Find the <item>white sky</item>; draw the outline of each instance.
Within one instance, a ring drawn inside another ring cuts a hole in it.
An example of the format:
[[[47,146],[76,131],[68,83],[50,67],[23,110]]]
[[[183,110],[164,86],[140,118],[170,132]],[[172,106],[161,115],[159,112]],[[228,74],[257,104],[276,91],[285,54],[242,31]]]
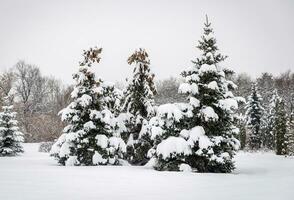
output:
[[[158,79],[176,76],[186,67],[191,65],[190,61],[200,54],[194,47],[201,35],[206,13],[208,15],[213,26],[220,50],[229,56],[227,64],[237,72],[246,72],[254,76],[266,71],[278,74],[289,69],[294,70],[293,57],[294,33],[294,0],[217,0],[213,1],[195,0],[151,0],[147,1],[135,0],[76,1],[48,0],[0,0],[0,69],[6,69],[14,65],[18,60],[22,59],[39,66],[44,75],[52,75],[67,83],[71,83],[71,74],[77,70],[78,62],[81,58],[82,49],[94,46],[103,47],[102,61],[100,65],[95,66],[97,73],[102,79],[115,82],[123,80],[129,76],[132,68],[126,62],[127,58],[136,48],[143,47],[149,52],[152,70]]]

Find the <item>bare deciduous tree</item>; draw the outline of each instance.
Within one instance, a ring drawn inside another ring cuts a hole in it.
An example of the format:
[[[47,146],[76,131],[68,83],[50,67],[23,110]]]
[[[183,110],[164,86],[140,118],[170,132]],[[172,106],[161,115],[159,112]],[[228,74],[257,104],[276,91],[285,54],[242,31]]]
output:
[[[11,91],[13,87],[13,84],[15,80],[15,74],[10,70],[11,71],[7,71],[0,75],[0,101],[2,106],[2,104],[3,98],[8,96],[10,97],[10,101],[13,102],[13,98],[14,96],[12,92]]]

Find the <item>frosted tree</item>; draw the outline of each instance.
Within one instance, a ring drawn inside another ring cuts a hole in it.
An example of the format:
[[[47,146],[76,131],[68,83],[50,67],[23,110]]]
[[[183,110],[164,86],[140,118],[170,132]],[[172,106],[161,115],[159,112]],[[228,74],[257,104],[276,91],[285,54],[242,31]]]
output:
[[[194,61],[194,66],[187,69],[182,74],[185,79],[184,83],[180,85],[179,90],[180,92],[188,95],[188,105],[187,109],[191,109],[191,116],[184,120],[181,126],[179,136],[169,136],[157,145],[156,154],[157,160],[156,167],[165,170],[184,170],[190,168],[199,172],[230,172],[235,168],[232,159],[236,151],[239,147],[239,141],[236,139],[238,131],[236,124],[235,111],[238,107],[238,102],[241,98],[234,97],[232,92],[236,86],[233,82],[229,81],[227,77],[231,71],[226,69],[221,66],[226,57],[219,53],[211,24],[206,17],[204,28],[204,34],[201,38],[197,47],[201,52],[201,56]],[[182,163],[175,168],[170,165],[178,153],[185,159],[179,159]],[[172,153],[175,151],[165,151],[178,147],[182,150],[177,153]]]
[[[3,110],[0,114],[0,156],[14,156],[18,154],[23,152],[22,142],[24,142],[23,134],[19,131],[18,123],[16,119],[16,112],[13,112],[13,106],[9,104],[9,97],[6,97],[4,101],[6,105],[2,107],[2,111]]]
[[[276,109],[277,101],[278,103],[281,99],[276,89],[274,89],[272,93],[272,96],[269,102],[268,110],[269,111],[264,114],[263,121],[267,121],[266,122],[262,128],[263,128],[262,141],[264,147],[269,149],[274,150],[275,146],[275,138],[274,129],[276,118]]]
[[[252,84],[251,94],[248,98],[247,105],[246,104],[247,112],[246,110],[247,123],[247,127],[249,131],[248,146],[251,150],[257,150],[261,148],[262,142],[262,132],[261,128],[262,122],[262,118],[264,110],[261,104],[262,100],[261,96],[259,95],[256,83]]]
[[[289,119],[288,130],[286,134],[287,142],[287,151],[288,155],[294,156],[294,109],[293,102],[291,102],[291,113]]]
[[[277,90],[275,88],[274,79],[273,75],[269,73],[262,73],[260,77],[256,80],[258,88],[259,88],[260,95],[262,96],[262,104],[265,110],[269,110],[270,109],[269,106],[271,102],[270,102],[272,98],[273,92],[273,91]]]
[[[275,113],[276,117],[275,118],[274,131],[276,138],[276,154],[279,155],[286,155],[287,153],[287,144],[288,142],[286,137],[287,131],[287,116],[285,108],[285,103],[283,99],[278,100],[276,103],[275,109],[276,109]]]
[[[71,96],[73,100],[68,106],[60,112],[62,120],[69,124],[64,128],[63,133],[53,146],[50,154],[55,157],[61,165],[94,165],[119,164],[119,159],[125,151],[126,147],[124,141],[120,138],[120,134],[115,131],[116,120],[113,114],[109,109],[107,104],[108,100],[105,100],[105,87],[102,87],[103,83],[101,80],[96,80],[94,72],[92,70],[92,65],[95,63],[99,63],[100,59],[101,48],[92,48],[89,50],[84,52],[84,61],[80,63],[79,71],[72,76],[76,82],[76,83]]]
[[[155,114],[154,105],[154,96],[156,93],[156,89],[153,81],[154,77],[154,74],[150,72],[150,61],[147,53],[144,49],[140,49],[134,52],[128,59],[128,64],[134,64],[133,76],[129,81],[125,91],[124,97],[123,112],[131,113],[132,117],[130,119],[128,127],[129,128],[128,137],[128,159],[131,163],[136,164],[144,164],[148,161],[147,156],[148,151],[152,146],[149,138],[139,137],[142,126],[142,124],[147,123],[147,120],[151,118]]]

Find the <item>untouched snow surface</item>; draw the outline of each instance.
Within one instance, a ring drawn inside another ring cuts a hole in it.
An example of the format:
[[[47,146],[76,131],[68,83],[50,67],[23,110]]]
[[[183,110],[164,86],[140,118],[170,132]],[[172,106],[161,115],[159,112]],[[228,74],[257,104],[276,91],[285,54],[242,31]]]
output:
[[[114,199],[125,200],[193,200],[197,199],[214,200],[228,200],[232,199],[245,200],[294,200],[294,158],[287,158],[269,153],[244,153],[240,152],[236,157],[237,169],[231,174],[205,174],[174,172],[162,172],[156,171],[142,167],[122,166],[69,167],[58,166],[54,160],[49,157],[47,153],[41,153],[37,152],[39,144],[25,144],[25,153],[17,157],[0,157],[0,200],[63,200],[67,199],[74,200],[110,200]]]

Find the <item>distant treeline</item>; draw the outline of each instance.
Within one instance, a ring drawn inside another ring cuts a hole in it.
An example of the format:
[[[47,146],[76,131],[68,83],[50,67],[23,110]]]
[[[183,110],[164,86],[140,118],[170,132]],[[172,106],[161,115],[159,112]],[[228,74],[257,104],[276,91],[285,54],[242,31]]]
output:
[[[70,93],[74,90],[72,86],[64,84],[61,80],[58,80],[53,77],[44,76],[41,72],[39,67],[35,65],[29,64],[24,61],[19,61],[17,64],[7,71],[0,74],[0,101],[9,94],[13,99],[15,108],[18,113],[18,119],[22,130],[25,134],[25,138],[26,142],[31,142],[52,141],[60,135],[64,126],[57,113],[71,101]],[[276,75],[266,72],[262,74],[256,79],[245,73],[240,74],[236,73],[230,77],[238,87],[235,92],[237,96],[241,96],[247,99],[251,92],[251,86],[253,82],[257,82],[258,90],[262,97],[262,104],[265,110],[269,109],[270,100],[274,89],[277,89],[279,96],[285,100],[287,114],[290,115],[291,101],[293,104],[294,88],[294,73],[290,71]],[[155,97],[155,102],[157,106],[169,102],[182,102],[186,101],[186,96],[178,92],[179,85],[184,81],[178,78],[172,77],[161,80],[155,80],[157,88],[157,93]],[[245,116],[245,104],[240,106],[239,111]],[[123,89],[122,84],[115,83],[119,85],[119,89]],[[178,74],[174,76],[180,77]]]

